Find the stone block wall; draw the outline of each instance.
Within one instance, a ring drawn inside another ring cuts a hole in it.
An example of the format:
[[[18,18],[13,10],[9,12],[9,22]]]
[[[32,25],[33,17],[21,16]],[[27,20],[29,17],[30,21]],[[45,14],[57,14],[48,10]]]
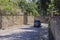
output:
[[[28,24],[32,25],[33,23],[34,25],[34,17],[33,16],[29,16],[28,19]]]
[[[53,35],[55,39],[56,40],[60,40],[60,17],[52,17],[50,23],[50,27],[52,31]]]
[[[1,18],[0,19],[0,23],[2,27],[3,28],[10,27],[16,25],[24,25],[24,16],[0,16]],[[34,23],[34,17],[32,16],[28,16],[28,21],[27,21],[29,25],[30,23],[30,25]]]

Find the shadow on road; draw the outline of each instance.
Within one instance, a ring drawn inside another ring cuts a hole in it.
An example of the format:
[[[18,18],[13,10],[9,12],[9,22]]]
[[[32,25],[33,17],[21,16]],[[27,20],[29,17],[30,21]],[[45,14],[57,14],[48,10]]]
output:
[[[1,39],[5,40],[3,39],[10,40],[48,40],[48,28],[35,28],[32,26],[28,28],[19,28],[19,29],[23,30],[21,31],[26,30],[23,32],[14,33],[9,35],[0,36],[0,40]]]

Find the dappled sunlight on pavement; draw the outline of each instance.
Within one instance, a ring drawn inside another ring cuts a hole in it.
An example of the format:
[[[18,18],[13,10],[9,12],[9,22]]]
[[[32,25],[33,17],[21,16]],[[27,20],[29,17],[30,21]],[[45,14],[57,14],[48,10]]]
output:
[[[24,26],[20,28],[14,29],[16,30],[11,29],[11,32],[7,32],[4,36],[4,32],[2,35],[0,33],[0,40],[48,40],[48,27],[44,27],[38,28],[32,26],[26,25],[28,26]],[[15,31],[15,32],[14,33],[14,31]],[[7,34],[8,33],[10,34]]]

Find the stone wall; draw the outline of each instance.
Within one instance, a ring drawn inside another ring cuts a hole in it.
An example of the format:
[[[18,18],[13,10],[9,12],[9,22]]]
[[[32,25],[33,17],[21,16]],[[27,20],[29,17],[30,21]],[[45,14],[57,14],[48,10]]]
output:
[[[33,23],[34,25],[34,17],[33,16],[29,16],[28,19],[28,24],[32,25]]]
[[[60,17],[52,17],[50,23],[50,27],[52,31],[53,35],[55,39],[56,40],[60,40]]]
[[[24,16],[2,16],[0,19],[2,19],[2,23],[1,21],[2,25],[3,28],[10,27],[16,25],[24,25]],[[32,16],[28,16],[28,24],[33,24],[34,20],[34,17]]]

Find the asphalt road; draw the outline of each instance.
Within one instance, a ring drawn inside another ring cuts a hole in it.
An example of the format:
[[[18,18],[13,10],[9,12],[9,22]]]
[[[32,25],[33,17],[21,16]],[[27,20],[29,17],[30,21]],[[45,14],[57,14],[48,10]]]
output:
[[[30,25],[19,27],[21,28],[12,29],[8,30],[10,29],[6,30],[0,30],[0,40],[48,40],[48,29],[47,25],[43,24],[42,23],[42,27],[38,28],[36,28]],[[44,27],[44,25],[45,25],[45,26]]]

